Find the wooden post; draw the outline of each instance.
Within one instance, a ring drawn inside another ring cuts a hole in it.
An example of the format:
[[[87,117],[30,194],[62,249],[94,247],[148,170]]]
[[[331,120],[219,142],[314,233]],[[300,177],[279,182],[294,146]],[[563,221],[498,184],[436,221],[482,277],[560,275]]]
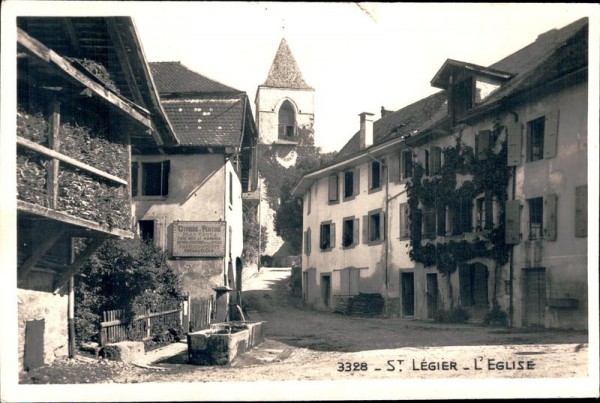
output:
[[[50,107],[49,132],[48,134],[49,148],[58,152],[60,149],[60,103],[54,98],[51,103]],[[57,206],[58,198],[58,174],[60,161],[56,159],[51,159],[47,172],[48,177],[47,178],[46,190],[48,198],[48,207],[54,210]]]
[[[69,281],[68,307],[68,350],[69,358],[75,357],[76,353],[75,333],[74,314],[74,276],[72,276]]]

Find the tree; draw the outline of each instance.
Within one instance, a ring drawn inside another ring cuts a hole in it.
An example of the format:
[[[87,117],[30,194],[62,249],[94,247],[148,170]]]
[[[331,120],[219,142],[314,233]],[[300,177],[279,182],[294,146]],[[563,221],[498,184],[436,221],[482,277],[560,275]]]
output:
[[[82,268],[76,280],[75,295],[75,328],[77,341],[91,341],[96,337],[103,310],[123,309],[130,318],[137,312],[163,304],[180,300],[182,291],[178,276],[167,264],[167,256],[165,252],[149,243],[137,238],[121,240],[117,239],[106,241],[91,257]]]
[[[258,256],[264,252],[267,241],[266,226],[259,225],[256,215],[255,209],[251,208],[244,211],[243,220],[243,241],[244,245],[243,250],[243,259],[245,263],[256,263],[258,260]],[[260,254],[258,249],[259,237],[260,239]],[[259,226],[260,228],[260,238],[259,235]]]

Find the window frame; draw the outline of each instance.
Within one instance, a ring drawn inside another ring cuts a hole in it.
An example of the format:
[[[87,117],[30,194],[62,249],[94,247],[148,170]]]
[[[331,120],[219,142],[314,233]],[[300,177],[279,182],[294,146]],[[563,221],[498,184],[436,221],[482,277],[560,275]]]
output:
[[[169,195],[170,164],[170,160],[153,161],[132,161],[131,166],[132,176],[135,171],[135,178],[132,177],[131,193],[133,198],[142,199],[166,199]],[[156,182],[160,183],[160,187],[159,194],[147,194],[146,188],[146,184],[148,181],[148,165],[160,165],[160,176]]]
[[[366,236],[366,244],[371,245],[375,245],[383,243],[385,239],[386,227],[386,222],[385,215],[383,209],[379,208],[368,212],[366,221],[366,228],[363,229]],[[375,216],[379,216],[379,225],[375,226],[373,222]],[[379,237],[377,239],[373,236],[378,233]]]
[[[403,150],[400,154],[400,181],[404,181],[412,178],[414,169],[414,163],[413,150]]]
[[[356,179],[355,177],[357,173],[355,169],[349,169],[351,170],[347,170],[343,171],[343,200],[346,201],[352,200],[355,198],[356,194],[355,183],[356,185]],[[349,174],[353,175],[352,176],[351,180],[350,180],[352,188],[352,192],[349,194],[347,194],[348,179],[347,179]]]
[[[369,162],[369,194],[376,192],[381,190],[383,185],[384,167],[384,161],[374,160]],[[374,167],[378,165],[378,181],[377,186],[375,186],[374,179]]]
[[[328,205],[337,204],[340,202],[340,192],[339,175],[340,174],[336,173],[328,176]],[[335,190],[335,195],[332,194],[332,190]],[[332,184],[332,180],[334,180],[336,184]]]
[[[354,248],[358,244],[359,230],[358,226],[359,224],[357,219],[353,215],[348,217],[344,217],[342,221],[342,241],[341,243],[342,249],[349,249]],[[351,221],[352,225],[352,229],[351,233],[352,241],[350,244],[346,244],[346,235],[347,237],[346,228],[347,230],[346,223]]]
[[[529,120],[526,125],[527,140],[526,153],[526,162],[532,162],[538,161],[544,159],[545,132],[546,130],[545,115],[534,119]],[[538,144],[537,151],[534,148],[534,144]]]
[[[527,199],[528,213],[528,220],[529,218],[528,227],[529,230],[528,235],[528,240],[544,240],[544,197],[536,197],[534,198]]]
[[[320,229],[319,234],[320,232],[319,243],[319,248],[321,252],[327,252],[332,250],[335,246],[335,225],[332,220],[328,220],[320,223]],[[326,246],[324,243],[324,229],[328,226],[328,240],[327,238],[328,243]]]

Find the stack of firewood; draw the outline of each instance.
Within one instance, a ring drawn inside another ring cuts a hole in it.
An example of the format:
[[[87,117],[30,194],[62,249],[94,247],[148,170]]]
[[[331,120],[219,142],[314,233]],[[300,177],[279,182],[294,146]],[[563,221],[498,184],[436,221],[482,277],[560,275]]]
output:
[[[45,207],[49,206],[46,192],[46,165],[48,161],[42,158],[37,154],[33,152],[24,150],[18,152],[16,165],[17,171],[17,189],[18,199]]]
[[[379,294],[375,293],[371,294],[366,294],[360,293],[351,300],[351,315],[355,316],[374,317],[379,316],[383,313],[384,301],[383,297]]]
[[[42,113],[38,113],[32,114],[28,113],[19,107],[17,113],[17,135],[39,144],[47,146],[48,136],[47,138],[48,124]]]

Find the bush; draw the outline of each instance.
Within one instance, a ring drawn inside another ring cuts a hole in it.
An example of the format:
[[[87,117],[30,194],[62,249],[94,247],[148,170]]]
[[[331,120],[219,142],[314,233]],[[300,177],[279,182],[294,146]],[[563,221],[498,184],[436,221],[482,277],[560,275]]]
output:
[[[442,323],[465,323],[469,319],[469,315],[465,309],[461,307],[457,307],[447,311],[438,311],[436,314],[435,321]]]
[[[484,326],[504,326],[504,327],[508,326],[508,316],[505,312],[501,310],[499,306],[496,305],[487,313],[485,317],[483,322]]]
[[[108,240],[94,253],[82,268],[76,279],[75,292],[75,323],[76,337],[79,343],[96,340],[102,311],[120,309],[125,310],[127,317],[134,317],[138,312],[170,304],[176,304],[180,300],[182,291],[178,276],[167,264],[167,254],[153,245],[138,239]],[[131,328],[131,335],[142,333]],[[81,240],[79,250],[83,245],[84,240]]]

